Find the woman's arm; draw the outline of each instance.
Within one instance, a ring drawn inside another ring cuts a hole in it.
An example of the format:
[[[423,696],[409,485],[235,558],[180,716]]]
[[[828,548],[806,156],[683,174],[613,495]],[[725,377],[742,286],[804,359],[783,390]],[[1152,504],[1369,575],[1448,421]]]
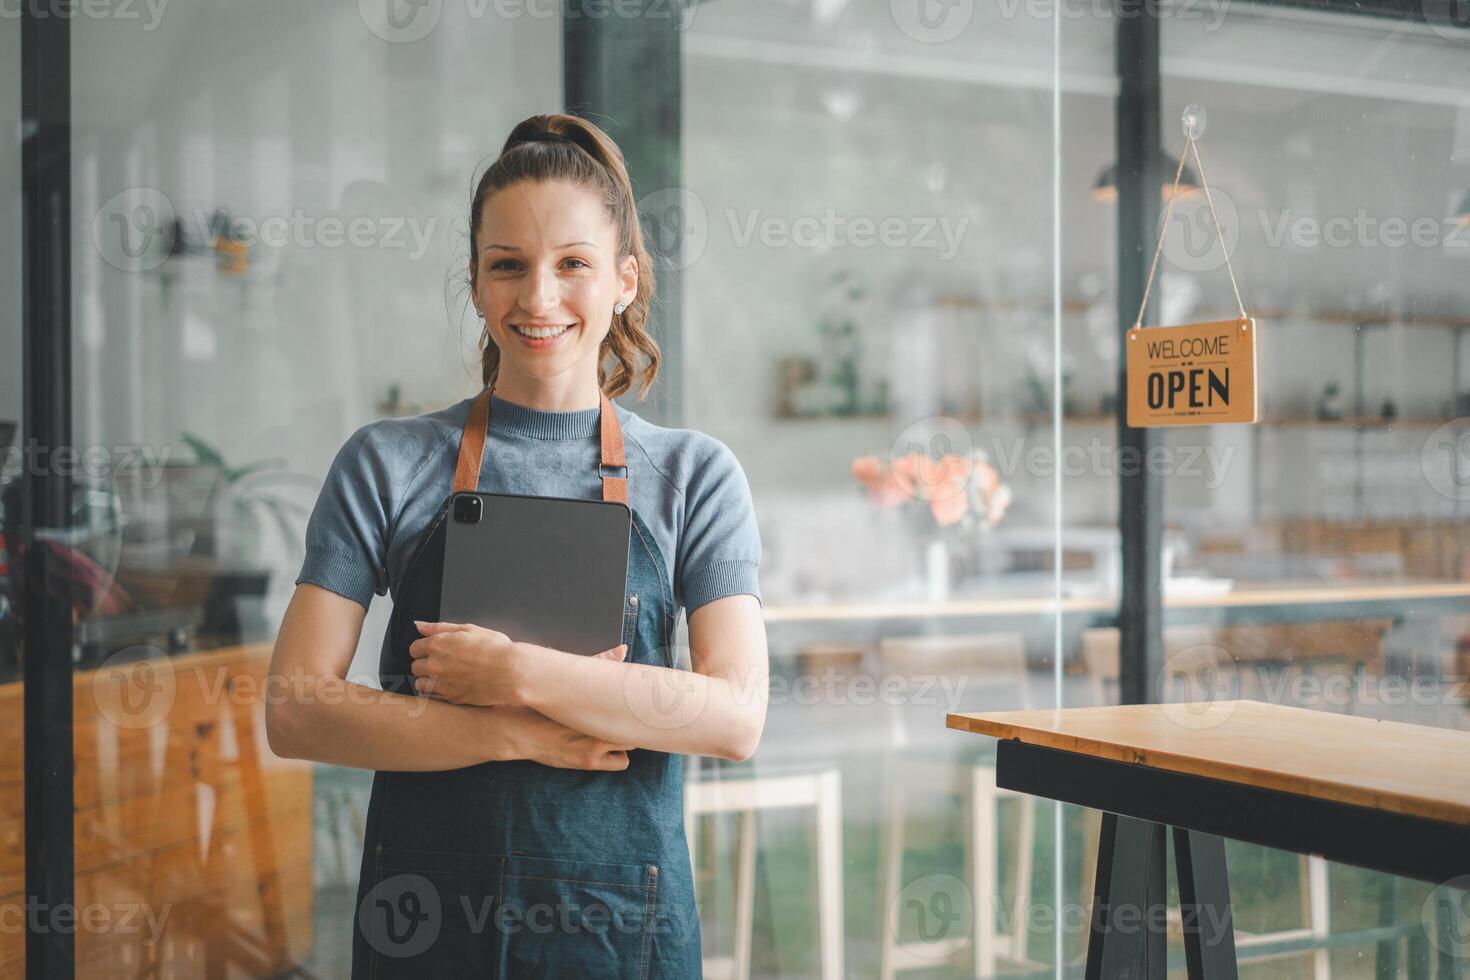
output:
[[[275,643],[265,715],[268,743],[276,755],[360,768],[399,771],[449,770],[483,762],[523,758],[569,768],[619,770],[627,767],[626,748],[571,729],[528,708],[517,706],[475,707],[387,692],[345,680],[367,611],[359,603],[307,582],[294,591]]]
[[[753,755],[764,725],[768,695],[768,651],[760,604],[752,594],[731,595],[702,605],[689,617],[692,671],[609,661],[512,641],[503,634],[461,624],[422,624],[426,637],[411,644],[418,689],[459,702],[523,705],[576,729],[617,744],[741,761]]]

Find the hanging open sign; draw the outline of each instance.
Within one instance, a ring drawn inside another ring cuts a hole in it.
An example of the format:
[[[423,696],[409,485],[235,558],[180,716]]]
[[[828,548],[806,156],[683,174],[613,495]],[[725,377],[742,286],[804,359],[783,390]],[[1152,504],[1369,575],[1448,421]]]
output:
[[[1220,238],[1223,257],[1239,311],[1238,319],[1187,324],[1169,327],[1142,327],[1142,323],[1162,248],[1187,155],[1193,155],[1209,208],[1213,228],[1219,233],[1220,225],[1196,139],[1202,130],[1202,111],[1190,106],[1183,120],[1187,146],[1181,155],[1135,322],[1126,335],[1127,425],[1136,428],[1258,421],[1256,321],[1247,313],[1222,234]]]
[[[1133,328],[1127,332],[1127,414],[1130,427],[1151,427],[1258,421],[1256,327],[1254,318],[1244,317],[1237,319],[1162,327]]]

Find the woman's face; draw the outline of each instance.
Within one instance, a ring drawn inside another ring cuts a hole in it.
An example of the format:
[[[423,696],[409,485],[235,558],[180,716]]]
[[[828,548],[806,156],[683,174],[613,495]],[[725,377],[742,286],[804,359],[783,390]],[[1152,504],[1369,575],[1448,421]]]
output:
[[[586,370],[595,381],[601,343],[611,328],[614,304],[631,302],[637,291],[636,260],[631,256],[618,263],[615,229],[597,195],[584,188],[560,181],[522,182],[495,192],[483,203],[477,243],[477,265],[470,270],[474,301],[482,312],[491,338],[501,351],[500,372],[546,382],[574,370]]]

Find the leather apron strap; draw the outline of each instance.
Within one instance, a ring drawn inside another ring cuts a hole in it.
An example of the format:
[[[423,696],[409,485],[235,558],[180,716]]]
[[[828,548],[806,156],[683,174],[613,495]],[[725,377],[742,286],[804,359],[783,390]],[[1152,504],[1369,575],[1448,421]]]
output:
[[[492,387],[486,386],[472,404],[461,437],[453,487],[453,492],[472,492],[478,489],[488,425]],[[614,407],[606,394],[600,392],[600,468],[603,500],[627,503],[627,479],[623,476],[608,476],[606,468],[622,468],[626,466],[622,432]]]

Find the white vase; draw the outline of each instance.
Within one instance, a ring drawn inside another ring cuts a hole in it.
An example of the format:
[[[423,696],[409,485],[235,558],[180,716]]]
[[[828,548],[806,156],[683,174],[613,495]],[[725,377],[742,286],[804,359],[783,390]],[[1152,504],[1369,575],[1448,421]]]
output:
[[[926,540],[923,552],[923,563],[925,595],[930,602],[941,602],[947,599],[950,591],[950,557],[948,544],[942,537],[936,536]]]

